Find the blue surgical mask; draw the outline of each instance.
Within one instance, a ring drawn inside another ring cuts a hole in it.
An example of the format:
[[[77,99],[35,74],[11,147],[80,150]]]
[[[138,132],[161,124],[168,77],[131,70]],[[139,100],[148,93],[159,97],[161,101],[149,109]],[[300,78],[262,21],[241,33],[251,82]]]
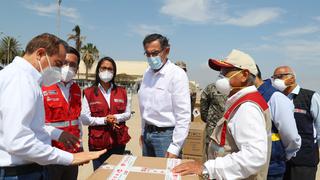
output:
[[[148,63],[150,67],[154,70],[157,70],[161,68],[163,64],[161,59],[160,56],[157,56],[153,57],[147,57]]]

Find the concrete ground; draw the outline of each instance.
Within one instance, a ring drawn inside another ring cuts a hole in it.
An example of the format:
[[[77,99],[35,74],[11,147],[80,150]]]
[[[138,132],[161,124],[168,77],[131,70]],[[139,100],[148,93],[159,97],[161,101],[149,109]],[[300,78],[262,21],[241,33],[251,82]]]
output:
[[[139,140],[141,129],[141,124],[139,108],[137,95],[133,95],[132,98],[132,111],[135,111],[135,113],[129,121],[127,121],[127,125],[129,128],[129,133],[131,137],[131,139],[127,145],[125,150],[130,150],[133,155],[137,156],[141,156],[141,148],[139,144]],[[91,161],[90,163],[82,166],[80,166],[79,170],[78,179],[80,180],[84,180],[88,178],[93,172],[93,169]],[[85,127],[83,127],[83,142],[85,151],[88,151],[88,129],[85,125]],[[320,180],[320,173],[318,169],[317,175],[317,180]],[[320,165],[317,168],[320,169]]]

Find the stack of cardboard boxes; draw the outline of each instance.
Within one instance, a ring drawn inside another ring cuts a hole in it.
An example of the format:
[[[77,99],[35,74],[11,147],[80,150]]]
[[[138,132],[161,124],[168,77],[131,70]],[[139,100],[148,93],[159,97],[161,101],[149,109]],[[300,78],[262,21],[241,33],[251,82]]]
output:
[[[194,121],[191,123],[188,136],[186,140],[182,151],[183,153],[182,158],[185,159],[192,159],[197,161],[202,162],[206,161],[205,139],[206,137],[206,124],[201,120],[200,111],[200,102],[198,97],[194,108],[193,114],[194,116]]]

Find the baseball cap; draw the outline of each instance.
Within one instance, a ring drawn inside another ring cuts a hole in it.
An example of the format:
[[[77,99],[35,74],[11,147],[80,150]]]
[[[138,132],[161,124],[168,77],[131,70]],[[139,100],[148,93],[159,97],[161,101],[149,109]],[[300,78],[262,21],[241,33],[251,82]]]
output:
[[[229,55],[224,59],[223,60],[215,59],[209,59],[208,62],[209,67],[217,71],[220,71],[222,67],[223,68],[230,68],[235,67],[241,69],[245,69],[249,70],[250,73],[254,75],[257,75],[258,71],[256,67],[256,64],[252,57],[248,54],[236,49],[233,49]]]

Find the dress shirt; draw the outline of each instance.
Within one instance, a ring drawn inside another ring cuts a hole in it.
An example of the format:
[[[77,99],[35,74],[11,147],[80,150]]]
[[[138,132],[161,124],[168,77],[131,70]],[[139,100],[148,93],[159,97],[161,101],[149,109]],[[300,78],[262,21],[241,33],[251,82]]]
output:
[[[191,109],[188,77],[185,72],[179,67],[175,65],[168,59],[167,62],[159,72],[155,72],[150,68],[148,68],[144,75],[138,94],[139,98],[140,111],[142,120],[142,134],[144,133],[144,124],[154,125],[158,127],[174,127],[172,141],[167,151],[173,154],[178,155],[188,134],[191,117]]]
[[[71,81],[67,82],[68,83],[60,82],[57,83],[59,88],[60,88],[61,91],[66,101],[69,102],[70,90],[71,85],[74,83],[72,79]]]
[[[40,87],[41,79],[41,75],[31,64],[21,57],[15,57],[14,61],[1,71],[0,72],[0,158],[0,166],[14,166],[33,163],[37,163],[42,165],[55,164],[70,165],[73,160],[73,155],[70,153],[51,146],[51,140],[49,132],[45,128],[45,116],[42,92]]]
[[[85,96],[84,97],[82,103],[82,109],[80,118],[83,124],[92,126],[95,125],[104,125],[105,123],[105,117],[92,117],[91,114],[90,108],[87,100]],[[129,98],[128,98],[125,112],[120,114],[114,114],[114,115],[117,119],[117,123],[124,122],[130,119],[131,115],[131,103]],[[101,92],[106,100],[109,106],[110,107],[111,107],[110,98],[111,92],[111,88],[112,90],[113,86],[112,84],[109,89],[106,92],[103,87],[99,84],[98,87]]]
[[[240,151],[222,157],[218,157],[213,160],[209,160],[203,165],[208,169],[209,173],[211,179],[243,179],[248,177],[251,175],[256,174],[267,161],[268,147],[268,136],[270,136],[269,132],[266,131],[266,124],[265,119],[263,113],[259,107],[255,103],[249,102],[245,102],[239,107],[231,118],[228,124],[228,128],[239,150]],[[248,93],[257,91],[256,87],[250,86],[239,91],[228,99],[225,106],[229,107],[237,100],[244,95]]]
[[[280,135],[281,139],[281,143],[283,144],[286,154],[286,159],[289,160],[293,157],[295,157],[296,153],[300,148],[301,144],[301,138],[299,134],[296,126],[296,122],[294,116],[294,106],[290,99],[281,92],[277,91],[272,94],[268,102],[269,109],[271,114],[271,118]],[[272,85],[270,80],[266,80],[258,89],[261,94],[263,95],[265,91],[266,91],[270,88],[274,88]]]
[[[320,97],[318,93],[316,91],[311,98],[311,103],[310,112],[312,117],[314,121],[314,136],[319,143],[320,141]],[[288,93],[288,97],[293,101],[294,96],[298,95],[301,87],[298,84],[289,95]],[[320,146],[320,142],[318,145]]]

